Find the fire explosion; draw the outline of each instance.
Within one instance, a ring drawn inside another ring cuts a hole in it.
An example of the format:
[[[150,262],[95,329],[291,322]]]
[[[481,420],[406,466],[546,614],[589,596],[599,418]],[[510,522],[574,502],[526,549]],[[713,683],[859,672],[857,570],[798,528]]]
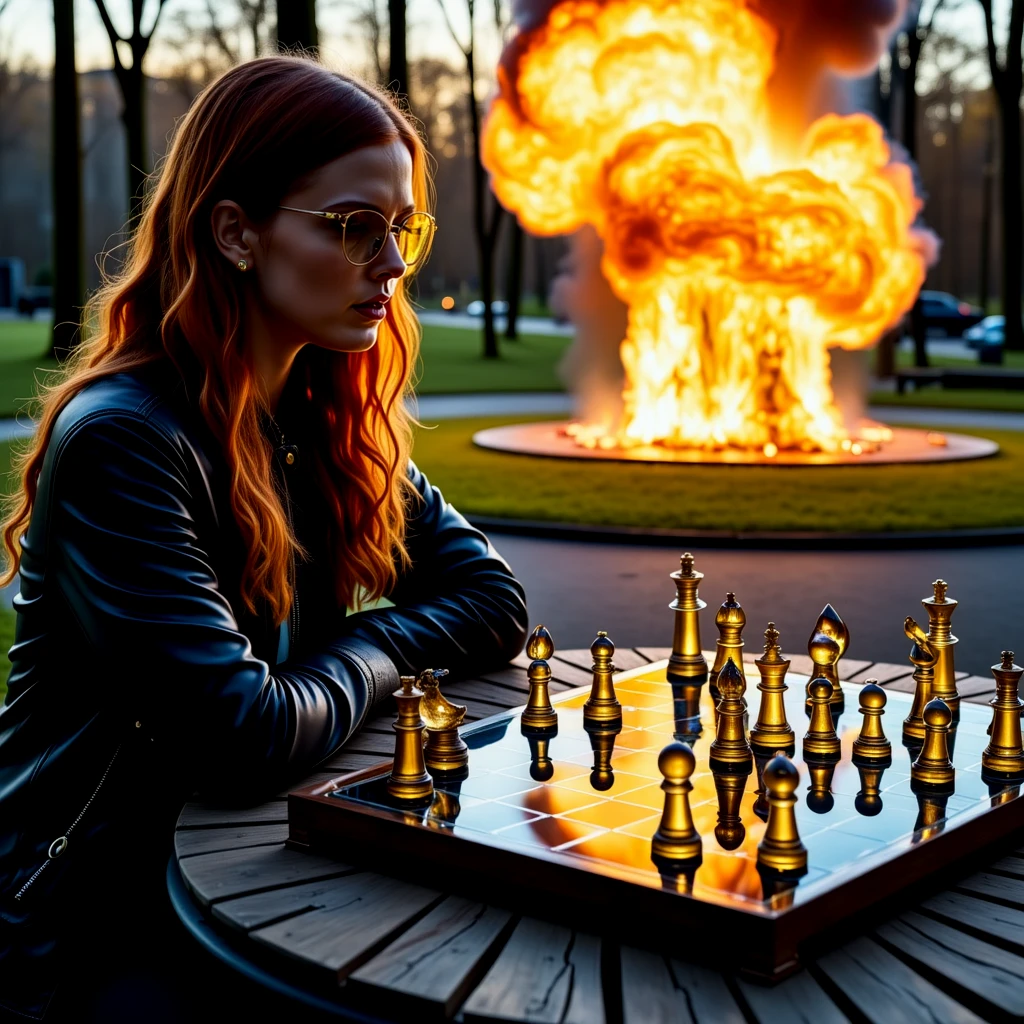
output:
[[[893,162],[880,126],[866,115],[824,116],[809,126],[796,153],[772,136],[768,94],[778,42],[776,30],[743,0],[563,0],[536,26],[516,37],[499,70],[499,91],[485,123],[483,157],[498,198],[533,233],[554,236],[592,224],[604,242],[602,272],[630,312],[621,354],[626,376],[623,419],[616,432],[599,425],[579,425],[578,440],[599,447],[651,445],[705,449],[836,451],[851,444],[833,397],[828,349],[869,347],[910,308],[925,277],[928,242],[912,225],[920,208],[909,166]]]

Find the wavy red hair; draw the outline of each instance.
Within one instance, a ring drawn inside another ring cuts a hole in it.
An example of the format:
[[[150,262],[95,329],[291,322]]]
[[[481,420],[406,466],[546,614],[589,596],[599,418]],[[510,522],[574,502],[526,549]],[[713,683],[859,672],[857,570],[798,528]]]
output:
[[[252,613],[263,603],[279,623],[287,616],[291,600],[290,564],[299,547],[272,481],[271,449],[259,422],[267,411],[242,342],[242,306],[237,277],[216,249],[210,226],[211,207],[221,199],[233,199],[258,223],[268,222],[282,199],[323,165],[363,146],[403,141],[412,156],[414,198],[418,209],[432,210],[433,196],[427,153],[411,121],[387,94],[303,57],[277,56],[248,61],[226,72],[203,91],[179,125],[117,277],[107,277],[87,307],[82,327],[94,329],[42,393],[39,425],[30,447],[17,458],[22,483],[1,529],[9,561],[3,584],[15,577],[20,563],[19,539],[31,518],[43,459],[57,415],[77,392],[98,379],[167,358],[197,388],[198,406],[230,466],[230,506],[248,552],[241,585],[241,600]],[[415,496],[406,474],[413,430],[404,402],[418,355],[420,330],[403,281],[399,281],[374,347],[361,353],[338,353],[306,347],[312,413],[320,442],[313,453],[316,474],[332,513],[336,592],[340,607],[386,595],[408,558],[404,541],[407,508]]]

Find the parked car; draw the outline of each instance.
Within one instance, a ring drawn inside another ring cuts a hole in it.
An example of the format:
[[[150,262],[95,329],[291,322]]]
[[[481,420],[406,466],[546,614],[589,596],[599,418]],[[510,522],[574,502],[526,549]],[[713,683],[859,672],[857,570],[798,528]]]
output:
[[[984,310],[958,299],[948,292],[925,290],[920,293],[921,307],[928,333],[944,334],[949,337],[960,337],[965,330],[979,323],[984,317]]]
[[[52,300],[52,290],[50,285],[33,285],[23,289],[19,296],[17,306],[20,315],[31,316],[37,309],[50,307]]]
[[[1003,345],[1005,336],[1005,319],[1003,315],[993,315],[986,317],[978,323],[963,332],[963,339],[967,347],[978,350],[988,345]]]
[[[466,307],[466,312],[470,315],[476,317],[481,317],[484,315],[485,307],[483,300],[473,300]],[[491,304],[491,310],[493,315],[506,315],[508,312],[508,303],[503,300],[493,300]]]

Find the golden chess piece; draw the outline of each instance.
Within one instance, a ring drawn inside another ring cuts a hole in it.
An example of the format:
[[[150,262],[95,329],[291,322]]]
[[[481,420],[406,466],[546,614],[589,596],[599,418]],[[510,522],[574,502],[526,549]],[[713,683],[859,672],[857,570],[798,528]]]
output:
[[[910,711],[903,723],[903,737],[904,745],[913,746],[923,743],[925,732],[923,717],[924,706],[932,699],[932,691],[938,654],[923,630],[912,617],[906,617],[904,624],[904,630],[907,637],[914,641],[908,658],[915,667],[913,676],[915,683],[915,691],[913,703]]]
[[[425,727],[420,715],[420,708],[423,692],[415,686],[416,680],[415,676],[400,676],[402,688],[393,693],[398,707],[398,719],[392,726],[396,733],[395,753],[392,770],[387,780],[386,787],[389,794],[396,799],[407,801],[419,801],[430,797],[434,790],[433,781],[425,767],[423,751],[423,734]]]
[[[673,861],[686,861],[702,855],[702,841],[694,826],[689,801],[689,794],[693,787],[689,780],[695,768],[695,758],[688,745],[673,741],[664,748],[659,756],[658,763],[659,770],[663,776],[661,787],[665,794],[663,813],[660,824],[652,839],[652,858]]]
[[[793,762],[783,755],[778,755],[765,766],[763,776],[768,796],[769,810],[766,830],[757,848],[757,863],[759,868],[780,874],[794,876],[807,873],[807,851],[799,837],[796,820],[795,807],[797,800],[795,792],[799,783],[799,772]]]
[[[854,806],[858,813],[864,816],[874,816],[881,812],[883,806],[880,789],[882,777],[888,765],[883,763],[858,762],[857,767],[860,780],[860,789],[855,797]]]
[[[989,701],[993,711],[989,743],[982,755],[983,772],[1013,778],[1024,777],[1024,747],[1022,743],[1021,710],[1024,705],[1018,697],[1018,688],[1024,669],[1014,663],[1014,652],[1002,651],[1000,664],[992,666],[991,670],[996,681],[997,690],[995,698]]]
[[[954,661],[954,648],[959,639],[951,634],[951,618],[959,602],[947,597],[948,584],[943,580],[939,579],[933,582],[933,597],[921,599],[929,618],[928,639],[938,655],[936,665],[931,697],[943,700],[949,708],[954,722],[960,718],[960,697],[956,688]]]
[[[826,814],[834,808],[835,799],[831,789],[836,765],[836,761],[832,759],[821,760],[816,758],[806,757],[805,762],[810,780],[806,802],[808,809],[817,814]]]
[[[718,799],[718,817],[714,833],[717,841],[722,848],[730,851],[736,849],[743,843],[746,833],[741,814],[741,806],[749,773],[730,773],[712,772]]]
[[[693,745],[703,732],[703,728],[700,717],[700,704],[701,686],[696,684],[673,681],[670,684],[672,690],[673,700],[674,730],[673,735],[676,740]]]
[[[849,645],[849,629],[830,603],[826,605],[816,623],[808,642],[809,653],[815,665],[814,677],[826,678],[833,686],[832,704],[842,711],[844,704],[844,696],[839,676],[838,663],[845,653]],[[832,648],[816,644],[816,639],[820,634],[833,641],[837,649],[833,655]],[[820,657],[825,660],[820,661],[816,660],[815,649]]]
[[[674,628],[672,650],[667,671],[668,681],[692,682],[702,685],[708,677],[708,664],[702,652],[699,627],[699,612],[707,606],[698,596],[699,583],[704,578],[703,574],[695,570],[693,555],[687,551],[681,558],[680,569],[669,575],[676,585],[677,596],[669,606],[674,611]]]
[[[891,762],[892,750],[890,741],[885,737],[881,722],[887,700],[887,694],[877,683],[876,679],[867,679],[859,695],[860,712],[863,717],[861,730],[858,737],[853,744],[853,761]]]
[[[622,718],[621,704],[616,698],[613,676],[615,669],[612,661],[615,651],[614,644],[605,631],[599,631],[590,649],[593,660],[592,671],[592,687],[590,696],[584,705],[583,713],[585,722],[608,724],[620,723]]]
[[[652,860],[658,868],[662,883],[662,890],[691,896],[696,871],[700,864],[701,860],[700,856],[680,862],[663,859],[652,855]]]
[[[460,793],[461,781],[451,783],[445,783],[445,789],[435,789],[432,802],[427,810],[423,820],[426,825],[437,830],[444,830],[454,824],[461,810]]]
[[[810,691],[812,682],[817,679],[824,679],[829,682],[832,688],[830,702],[834,710],[843,710],[834,706],[838,703],[834,699],[835,691],[838,686],[838,673],[836,667],[840,651],[839,644],[830,636],[821,631],[812,635],[808,643],[808,651],[814,666],[812,674],[808,681],[806,692],[806,704],[810,705]]]
[[[746,622],[745,613],[736,600],[734,593],[729,592],[718,612],[715,620],[719,635],[716,647],[716,656],[708,677],[710,692],[713,698],[717,699],[717,677],[730,657],[743,673],[742,652],[744,645],[741,635]]]
[[[417,678],[417,686],[423,693],[419,712],[427,730],[427,740],[424,752],[424,760],[429,771],[448,776],[466,772],[469,758],[467,745],[459,736],[459,728],[463,723],[467,711],[466,707],[451,703],[440,692],[439,683],[448,673],[446,669],[439,670],[427,669]]]
[[[925,787],[914,787],[912,780],[912,786],[918,801],[919,812],[914,825],[914,834],[910,842],[916,844],[931,838],[944,829],[947,805],[952,790],[936,790]]]
[[[521,715],[521,725],[533,729],[552,729],[557,727],[557,714],[553,708],[550,700],[549,687],[552,675],[548,661],[555,651],[550,632],[542,625],[538,625],[533,631],[527,643],[526,653],[532,660],[528,670],[528,676],[530,687],[527,705]]]
[[[557,727],[553,729],[534,730],[526,727],[521,727],[522,732],[527,738],[529,744],[531,757],[530,776],[536,781],[544,782],[550,780],[554,773],[554,765],[549,753],[549,745],[551,740],[557,733]]]
[[[763,900],[768,903],[772,910],[781,910],[789,908],[793,904],[798,880],[791,877],[781,877],[768,870],[762,869],[759,864],[757,870],[761,879]]]
[[[614,775],[612,767],[612,758],[616,738],[621,731],[621,724],[616,724],[611,727],[595,723],[589,723],[585,721],[584,726],[589,738],[594,760],[590,777],[591,785],[599,791],[607,791],[614,783]]]
[[[954,768],[950,759],[948,745],[948,738],[952,717],[951,709],[940,698],[933,698],[925,707],[923,717],[926,732],[924,742],[917,758],[911,766],[912,781],[928,786],[944,787],[953,785],[955,777]]]
[[[748,710],[744,698],[745,680],[733,660],[729,658],[720,673],[718,682],[721,698],[718,704],[718,716],[716,738],[711,744],[709,754],[713,766],[728,772],[750,772],[752,765],[752,753],[744,728],[744,718]]]
[[[795,734],[787,719],[784,700],[784,695],[788,688],[784,680],[791,661],[782,657],[779,642],[780,635],[774,624],[770,622],[764,634],[765,640],[764,653],[755,663],[761,678],[758,688],[761,694],[758,718],[750,734],[750,743],[755,752],[775,752],[781,749],[791,754],[795,751]]]
[[[767,821],[769,807],[767,799],[767,793],[763,777],[764,769],[772,757],[755,752],[754,759],[756,778],[755,800],[752,806],[753,813],[763,821]],[[783,754],[785,751],[778,751],[777,754]]]
[[[832,685],[826,678],[814,678],[809,685],[811,709],[809,725],[803,740],[802,750],[805,760],[812,758],[838,760],[841,752],[841,744],[836,732],[830,708],[832,693]]]

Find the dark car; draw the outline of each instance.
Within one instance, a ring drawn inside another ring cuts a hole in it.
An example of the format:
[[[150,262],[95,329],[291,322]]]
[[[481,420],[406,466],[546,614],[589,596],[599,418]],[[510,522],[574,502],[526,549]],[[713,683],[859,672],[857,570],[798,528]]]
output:
[[[920,293],[921,309],[928,335],[944,335],[950,337],[959,337],[968,328],[980,322],[985,315],[984,310],[958,299],[953,295],[946,292],[925,290]]]
[[[17,307],[20,315],[31,316],[38,309],[51,307],[52,298],[52,288],[48,285],[33,285],[23,290],[18,299]]]

